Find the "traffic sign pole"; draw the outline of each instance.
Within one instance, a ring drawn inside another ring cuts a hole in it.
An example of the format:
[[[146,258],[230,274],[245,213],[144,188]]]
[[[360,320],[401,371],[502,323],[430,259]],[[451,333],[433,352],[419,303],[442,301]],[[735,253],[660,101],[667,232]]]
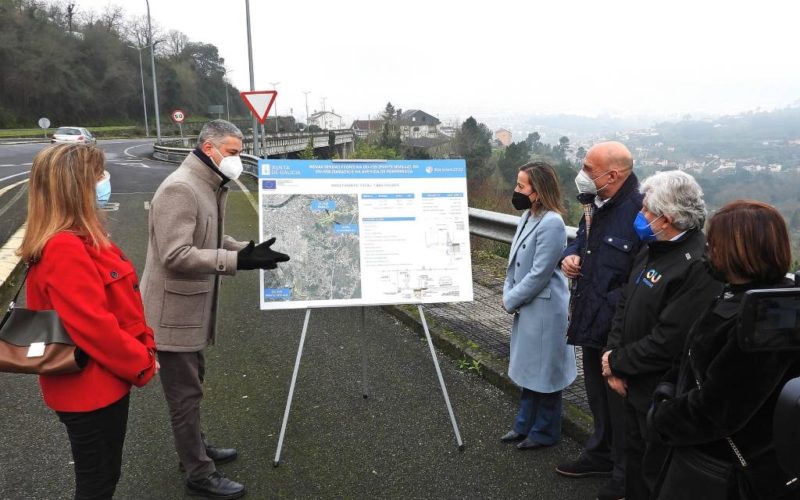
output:
[[[45,117],[43,117],[39,119],[38,124],[40,128],[44,129],[44,138],[47,139],[47,130],[49,127],[51,123],[49,119]]]

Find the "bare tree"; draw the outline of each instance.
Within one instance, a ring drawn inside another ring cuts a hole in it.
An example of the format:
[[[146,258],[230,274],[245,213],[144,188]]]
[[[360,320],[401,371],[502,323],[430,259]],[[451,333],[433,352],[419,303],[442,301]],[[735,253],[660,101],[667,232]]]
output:
[[[143,47],[148,45],[148,29],[146,16],[141,16],[136,18],[132,18],[128,20],[125,26],[124,35],[125,40],[138,47]]]
[[[73,32],[73,24],[72,26],[73,17],[76,11],[76,4],[73,2],[67,4],[66,10],[66,14],[68,25],[68,32]]]
[[[189,42],[188,36],[182,32],[177,30],[170,30],[167,34],[164,41],[164,50],[167,55],[171,57],[179,57]]]
[[[124,20],[125,14],[123,8],[116,5],[107,5],[101,14],[99,22],[109,31],[116,33],[122,33],[124,30]]]
[[[134,18],[131,18],[126,21],[123,32],[125,40],[138,47],[149,47],[150,43],[149,36],[147,19],[146,15]],[[154,22],[152,24],[153,34],[153,38],[156,44],[156,55],[164,55],[164,50],[163,46],[165,39],[163,32],[159,25]]]

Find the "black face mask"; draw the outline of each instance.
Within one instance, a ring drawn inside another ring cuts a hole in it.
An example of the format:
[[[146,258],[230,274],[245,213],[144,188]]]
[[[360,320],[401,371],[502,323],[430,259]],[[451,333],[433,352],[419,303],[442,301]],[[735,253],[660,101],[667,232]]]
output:
[[[516,210],[524,210],[532,208],[532,203],[529,198],[529,197],[519,192],[514,191],[512,197],[512,204]]]
[[[715,268],[712,264],[710,258],[706,255],[704,255],[701,260],[705,268],[708,273],[713,279],[722,283],[727,283],[727,278],[724,273]]]

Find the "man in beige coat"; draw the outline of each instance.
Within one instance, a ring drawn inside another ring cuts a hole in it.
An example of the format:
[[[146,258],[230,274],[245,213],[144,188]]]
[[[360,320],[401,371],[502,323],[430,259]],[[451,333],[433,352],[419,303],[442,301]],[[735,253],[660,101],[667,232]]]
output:
[[[186,470],[186,489],[189,494],[216,498],[235,499],[245,494],[245,486],[227,478],[216,470],[215,465],[237,458],[237,450],[230,448],[218,448],[206,442],[200,426],[200,403],[202,399],[205,367],[204,348],[215,340],[220,275],[234,275],[237,269],[274,269],[278,263],[289,260],[289,256],[270,250],[274,238],[259,245],[238,241],[224,234],[223,227],[228,188],[225,184],[241,175],[242,134],[236,126],[224,120],[214,120],[204,126],[198,138],[198,146],[157,189],[150,206],[148,252],[141,283],[147,322],[154,329],[161,369],[160,377],[169,407],[174,438],[181,465]]]

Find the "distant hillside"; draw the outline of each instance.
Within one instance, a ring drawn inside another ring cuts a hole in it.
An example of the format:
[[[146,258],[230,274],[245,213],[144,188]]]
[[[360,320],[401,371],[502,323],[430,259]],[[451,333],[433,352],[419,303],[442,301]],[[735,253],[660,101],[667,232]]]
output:
[[[82,9],[74,15],[66,5],[48,4],[34,0],[0,0],[0,101],[0,128],[32,127],[41,116],[48,116],[53,124],[140,124],[143,120],[141,80],[138,51],[130,46],[148,46],[146,23],[141,19],[128,19],[120,8],[109,7],[101,14]],[[190,116],[209,116],[209,105],[225,105],[227,86],[232,115],[247,114],[238,96],[238,90],[225,82],[224,62],[214,45],[191,41],[181,32],[154,35],[157,45],[156,61],[160,109],[165,116],[173,108],[181,108]],[[148,111],[152,121],[153,97],[149,47],[142,51]]]

